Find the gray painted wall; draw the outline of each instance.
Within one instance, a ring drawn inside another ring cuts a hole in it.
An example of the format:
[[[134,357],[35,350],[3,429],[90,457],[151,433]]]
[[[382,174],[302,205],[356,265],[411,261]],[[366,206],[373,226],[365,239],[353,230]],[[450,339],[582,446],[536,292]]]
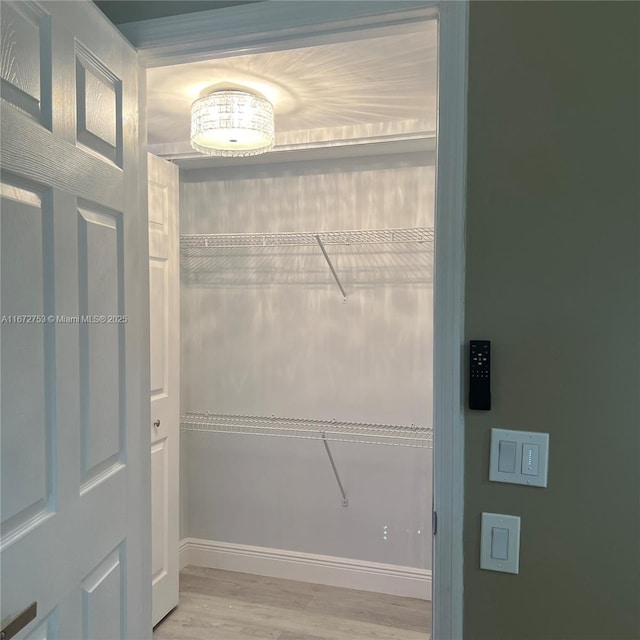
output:
[[[468,412],[466,416],[465,550],[465,638],[493,640],[605,640],[640,638],[640,328],[639,165],[640,3],[473,2],[470,13],[466,291],[466,337],[493,340],[493,409],[490,413]],[[550,432],[549,488],[539,489],[488,482],[489,434],[491,426]],[[522,516],[520,574],[516,576],[479,570],[479,532],[482,510]]]
[[[353,257],[335,250],[336,269],[343,275],[349,302],[344,303],[317,246],[283,255],[279,252],[232,258],[224,263],[182,265],[182,410],[208,410],[218,412],[407,424],[432,424],[432,283],[406,283],[424,272],[424,256],[364,255]],[[218,434],[182,433],[186,518],[183,535],[187,536],[426,568],[430,567],[431,450],[336,443],[332,449],[350,501],[345,509],[321,442]],[[433,226],[434,180],[433,158],[426,154],[243,167],[211,171],[184,171],[181,176],[181,233],[302,231]],[[394,283],[381,284],[380,274]]]

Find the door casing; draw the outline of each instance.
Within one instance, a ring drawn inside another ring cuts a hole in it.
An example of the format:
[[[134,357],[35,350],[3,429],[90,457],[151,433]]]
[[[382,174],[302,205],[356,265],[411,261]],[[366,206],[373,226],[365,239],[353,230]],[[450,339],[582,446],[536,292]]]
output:
[[[148,68],[210,59],[275,51],[416,31],[423,21],[439,19],[438,120],[436,191],[436,232],[434,323],[434,508],[437,513],[437,533],[434,538],[433,561],[433,640],[449,640],[463,637],[463,562],[464,414],[463,409],[464,293],[467,51],[468,47],[468,0],[458,1],[397,2],[387,1],[345,3],[267,2],[228,8],[223,12],[206,11],[147,22],[129,23],[120,28],[138,49],[141,63]]]

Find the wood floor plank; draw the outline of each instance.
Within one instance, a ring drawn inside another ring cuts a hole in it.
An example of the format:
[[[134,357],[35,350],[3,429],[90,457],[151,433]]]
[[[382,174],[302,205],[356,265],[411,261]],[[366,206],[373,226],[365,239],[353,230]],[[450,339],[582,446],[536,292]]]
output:
[[[430,603],[423,601],[286,580],[188,566],[181,573],[180,605],[154,630],[154,640],[241,640],[260,639],[283,640],[428,640],[430,623]]]
[[[306,608],[307,612],[320,614],[333,615],[347,619],[373,623],[386,626],[426,633],[429,629],[431,624],[431,603],[425,601],[409,598],[383,594],[374,594],[369,592],[329,587],[320,589]]]
[[[333,640],[326,636],[322,637],[318,636],[313,636],[306,634],[301,635],[293,633],[283,632],[278,638],[278,640]]]
[[[207,573],[213,571],[209,569],[188,567],[180,573],[180,591],[187,593],[215,595],[221,597],[236,598],[248,603],[262,604],[297,610],[305,608],[311,601],[315,594],[313,589],[314,585],[285,580],[217,570],[215,574]],[[216,579],[211,579],[214,574]]]

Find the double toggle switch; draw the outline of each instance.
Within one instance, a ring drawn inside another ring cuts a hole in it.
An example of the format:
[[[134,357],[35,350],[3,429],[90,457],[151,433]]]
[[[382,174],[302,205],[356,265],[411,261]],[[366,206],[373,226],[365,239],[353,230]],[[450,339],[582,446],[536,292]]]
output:
[[[490,466],[489,479],[493,481],[519,484],[542,487],[547,487],[548,447],[550,435],[543,433],[496,429],[492,429]]]
[[[498,446],[498,471],[502,473],[514,474],[519,463],[521,475],[538,476],[539,472],[539,455],[540,445],[526,442],[522,443],[521,456],[518,455],[519,451],[518,443],[514,441],[500,440]]]

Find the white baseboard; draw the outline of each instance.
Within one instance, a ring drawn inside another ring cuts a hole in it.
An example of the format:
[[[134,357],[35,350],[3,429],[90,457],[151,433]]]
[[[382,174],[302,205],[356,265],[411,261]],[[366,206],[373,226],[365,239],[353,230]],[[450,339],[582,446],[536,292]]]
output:
[[[430,570],[343,558],[222,542],[193,538],[184,538],[180,545],[180,568],[192,565],[328,585],[428,600],[432,599],[432,579]]]

